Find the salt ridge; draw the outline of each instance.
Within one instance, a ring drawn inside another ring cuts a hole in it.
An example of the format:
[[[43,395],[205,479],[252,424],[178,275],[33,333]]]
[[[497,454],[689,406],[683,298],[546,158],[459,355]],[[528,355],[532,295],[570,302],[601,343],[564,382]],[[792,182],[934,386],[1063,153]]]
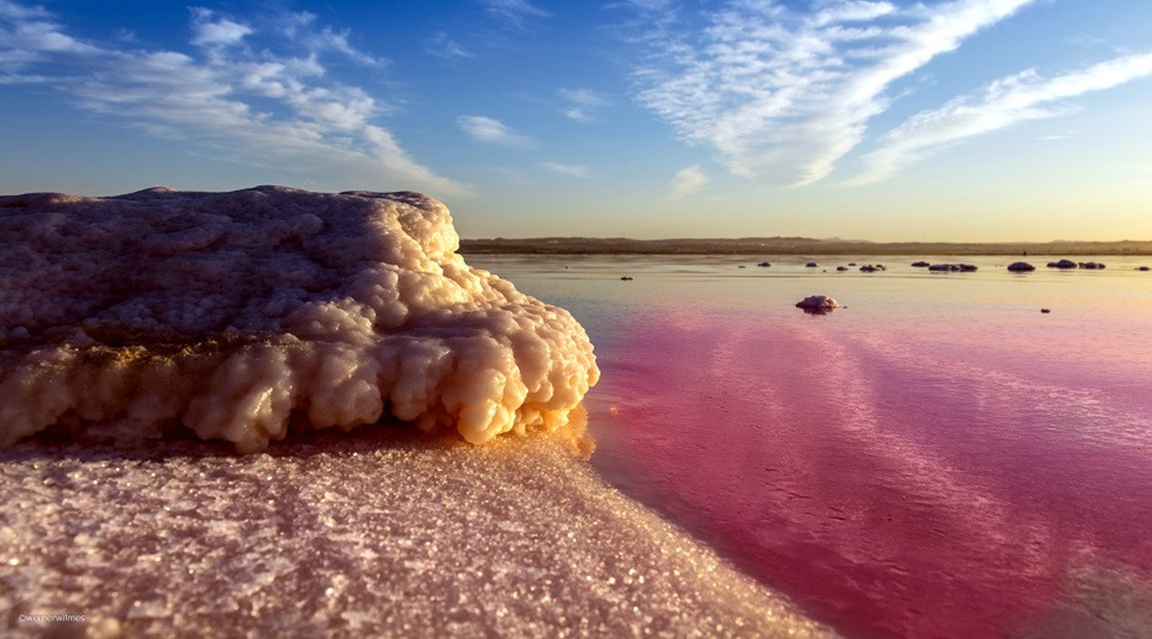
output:
[[[203,438],[225,439],[244,452],[259,450],[293,430],[336,427],[347,430],[391,416],[429,431],[453,429],[468,442],[483,443],[502,433],[559,429],[599,375],[592,347],[583,328],[565,311],[518,292],[510,282],[464,263],[449,211],[441,202],[414,192],[322,194],[273,185],[225,193],[181,192],[158,188],[105,199],[47,193],[0,197],[0,241],[6,246],[0,272],[0,445],[46,430],[78,437],[138,442],[189,429]]]

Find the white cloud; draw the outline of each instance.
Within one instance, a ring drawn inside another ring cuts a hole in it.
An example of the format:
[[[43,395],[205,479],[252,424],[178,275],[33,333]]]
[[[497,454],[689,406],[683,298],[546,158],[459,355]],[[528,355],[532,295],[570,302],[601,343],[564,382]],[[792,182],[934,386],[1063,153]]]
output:
[[[822,9],[815,15],[815,23],[821,25],[848,22],[868,21],[896,13],[896,7],[888,2],[860,1],[845,1],[830,4],[832,5]]]
[[[570,119],[580,122],[586,123],[590,123],[596,120],[582,108],[578,107],[571,107],[564,110],[563,114]]]
[[[589,167],[580,165],[573,165],[550,162],[544,162],[540,165],[551,171],[563,175],[580,178],[587,178],[591,176]]]
[[[1023,121],[1054,117],[1068,112],[1069,107],[1060,102],[1089,92],[1107,89],[1140,78],[1152,76],[1152,53],[1124,56],[1047,80],[1032,70],[991,83],[978,98],[966,97],[955,99],[938,109],[919,113],[888,133],[883,139],[881,148],[865,156],[868,169],[852,183],[866,183],[879,181],[905,168],[912,163],[943,148],[957,144],[971,137],[1011,126]]]
[[[720,152],[731,172],[768,183],[801,185],[819,181],[831,173],[837,161],[863,141],[869,120],[888,109],[891,99],[886,92],[894,81],[916,71],[940,54],[955,50],[966,38],[1010,16],[1033,0],[956,0],[935,4],[856,1],[818,4],[815,12],[799,13],[784,3],[771,0],[731,1],[705,15],[705,28],[687,31],[670,18],[659,22],[659,32],[642,39],[653,47],[654,62],[636,71],[640,103],[665,118],[686,141],[712,146]],[[672,17],[676,7],[663,7]]]
[[[79,41],[61,32],[61,27],[44,8],[24,6],[8,0],[0,0],[0,75],[0,83],[13,84],[21,77],[39,77],[18,73],[25,67],[48,59],[53,55],[67,54],[86,55],[97,53],[96,48]]]
[[[285,27],[268,33],[201,9],[192,10],[192,38],[206,48],[198,57],[172,51],[120,50],[88,44],[74,39],[44,11],[0,0],[0,83],[15,83],[51,77],[57,89],[76,99],[81,108],[128,121],[148,133],[221,150],[220,157],[256,165],[272,165],[313,178],[322,173],[341,183],[353,177],[367,188],[422,188],[441,195],[466,193],[467,188],[413,161],[387,131],[372,122],[387,108],[362,89],[331,80],[319,57],[325,50],[356,57],[343,34],[313,26],[314,17],[302,13],[279,23],[289,24],[293,40],[284,42]],[[274,38],[262,40],[259,53],[233,45],[244,39],[270,35]],[[286,47],[297,51],[301,45],[308,49],[305,56],[276,52]]]
[[[678,171],[671,182],[672,194],[673,198],[682,198],[695,193],[702,189],[711,179],[706,175],[698,164]]]
[[[8,0],[0,0],[0,17],[15,20],[25,20],[43,18],[49,18],[50,14],[42,6],[24,6]]]
[[[509,146],[520,147],[530,146],[531,142],[528,138],[514,131],[496,119],[484,116],[460,116],[457,121],[462,130],[476,140]]]
[[[223,46],[236,44],[242,41],[245,36],[252,34],[254,30],[249,26],[224,18],[214,19],[215,15],[213,11],[199,7],[192,7],[192,22],[193,36],[191,43],[197,46]]]

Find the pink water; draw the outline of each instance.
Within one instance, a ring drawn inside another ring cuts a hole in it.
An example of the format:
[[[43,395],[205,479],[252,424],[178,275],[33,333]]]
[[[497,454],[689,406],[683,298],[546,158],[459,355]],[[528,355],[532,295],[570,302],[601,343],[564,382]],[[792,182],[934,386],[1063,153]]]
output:
[[[1112,260],[1106,272],[1038,272],[1021,276],[1003,271],[1008,258],[978,260],[981,272],[933,276],[888,257],[890,271],[871,275],[808,269],[788,261],[763,270],[733,258],[582,259],[569,264],[498,260],[488,266],[516,280],[521,288],[571,309],[591,332],[604,376],[587,401],[599,448],[592,461],[610,482],[712,545],[743,570],[797,602],[805,611],[850,637],[1152,636],[1152,274],[1133,270],[1140,260]],[[791,305],[807,294],[830,294],[848,307],[825,316],[805,315]]]

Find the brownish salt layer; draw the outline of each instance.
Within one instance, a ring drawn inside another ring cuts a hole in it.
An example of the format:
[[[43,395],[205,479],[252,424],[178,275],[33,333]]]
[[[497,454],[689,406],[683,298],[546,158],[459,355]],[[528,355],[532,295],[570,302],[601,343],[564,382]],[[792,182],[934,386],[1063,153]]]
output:
[[[604,484],[555,437],[501,438],[482,448],[376,429],[286,441],[264,453],[237,457],[226,447],[174,441],[146,451],[29,441],[0,453],[0,608],[0,634],[7,636],[172,637],[228,636],[233,637],[803,637],[831,635],[778,596],[735,571],[706,548]],[[83,621],[48,620],[51,615],[82,615]]]
[[[0,446],[46,429],[66,436],[138,442],[189,429],[201,437],[229,440],[241,451],[258,451],[295,428],[351,428],[389,418],[415,423],[426,431],[450,429],[472,444],[506,433],[560,428],[599,375],[588,336],[568,312],[517,292],[511,283],[463,263],[449,211],[437,200],[415,193],[319,193],[267,186],[228,193],[199,193],[154,189],[106,199],[44,193],[0,197],[0,398]]]

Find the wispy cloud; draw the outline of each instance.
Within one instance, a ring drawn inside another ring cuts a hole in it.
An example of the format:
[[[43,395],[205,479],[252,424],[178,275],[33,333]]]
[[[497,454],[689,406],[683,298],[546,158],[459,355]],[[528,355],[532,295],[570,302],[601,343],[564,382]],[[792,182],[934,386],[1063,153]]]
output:
[[[294,23],[290,40],[282,29],[263,31],[256,21],[247,22],[204,9],[192,9],[190,42],[199,49],[195,55],[165,50],[119,49],[74,39],[49,11],[6,0],[0,0],[0,82],[12,84],[47,79],[84,109],[127,121],[151,134],[220,150],[220,157],[256,165],[275,164],[312,177],[323,172],[343,181],[351,177],[373,188],[422,187],[441,194],[463,194],[467,188],[414,161],[388,131],[373,121],[388,108],[362,89],[332,80],[321,59],[332,52],[363,62],[378,62],[349,46],[345,35],[324,27],[316,28],[310,15],[295,14],[281,23]],[[247,40],[260,37],[258,46],[248,46]],[[259,24],[277,24],[269,18]]]
[[[568,103],[562,112],[571,119],[581,122],[593,122],[597,119],[592,115],[592,112],[609,105],[610,101],[598,93],[589,89],[561,89],[558,94]]]
[[[425,50],[433,55],[449,60],[458,60],[475,58],[475,56],[452,38],[447,32],[439,31],[430,38],[426,45]]]
[[[564,109],[562,113],[567,117],[578,122],[589,123],[595,122],[595,118],[588,113],[584,108],[572,106]]]
[[[61,31],[61,27],[44,8],[37,6],[24,6],[8,0],[0,0],[0,73],[13,76],[29,66],[47,60],[53,55],[91,55],[99,52],[96,48],[75,39]]]
[[[329,52],[336,53],[354,62],[367,66],[381,67],[388,65],[388,60],[364,52],[349,42],[351,31],[347,29],[338,31],[327,25],[316,27],[317,15],[306,12],[293,12],[269,16],[262,19],[267,22],[269,28],[277,31],[297,45],[314,54]]]
[[[979,97],[964,97],[953,100],[941,108],[917,114],[884,136],[881,148],[864,157],[869,168],[852,183],[876,182],[939,150],[962,142],[968,138],[1011,126],[1020,122],[1053,117],[1067,113],[1071,107],[1062,101],[1091,92],[1111,88],[1135,79],[1152,76],[1152,54],[1122,56],[1078,71],[1046,79],[1032,70],[992,82]]]
[[[483,4],[488,13],[496,17],[509,26],[516,28],[522,28],[528,19],[549,17],[550,13],[525,0],[483,0]]]
[[[532,144],[530,139],[514,131],[498,120],[484,116],[460,116],[457,121],[462,130],[474,139],[478,141],[517,147],[526,147]]]
[[[771,0],[732,0],[704,14],[704,27],[695,28],[673,19],[678,9],[673,3],[650,3],[664,15],[657,32],[644,39],[652,48],[652,61],[636,71],[640,103],[666,119],[685,140],[717,148],[732,173],[770,183],[798,185],[813,183],[830,175],[837,161],[862,142],[869,120],[888,109],[893,98],[887,94],[893,82],[916,71],[941,54],[957,49],[966,38],[1001,21],[1036,0],[956,0],[932,4],[860,0],[814,3],[815,9],[801,13],[792,4]]]
[[[607,106],[610,102],[608,99],[593,90],[581,88],[582,89],[562,89],[558,92],[562,97],[570,101],[584,106],[597,107]]]
[[[542,162],[541,166],[553,172],[570,177],[583,178],[589,178],[591,175],[589,167],[580,165],[574,165],[551,162]]]
[[[711,179],[705,174],[699,165],[693,165],[677,172],[674,177],[671,183],[672,193],[672,197],[679,199],[695,193],[702,189]]]

